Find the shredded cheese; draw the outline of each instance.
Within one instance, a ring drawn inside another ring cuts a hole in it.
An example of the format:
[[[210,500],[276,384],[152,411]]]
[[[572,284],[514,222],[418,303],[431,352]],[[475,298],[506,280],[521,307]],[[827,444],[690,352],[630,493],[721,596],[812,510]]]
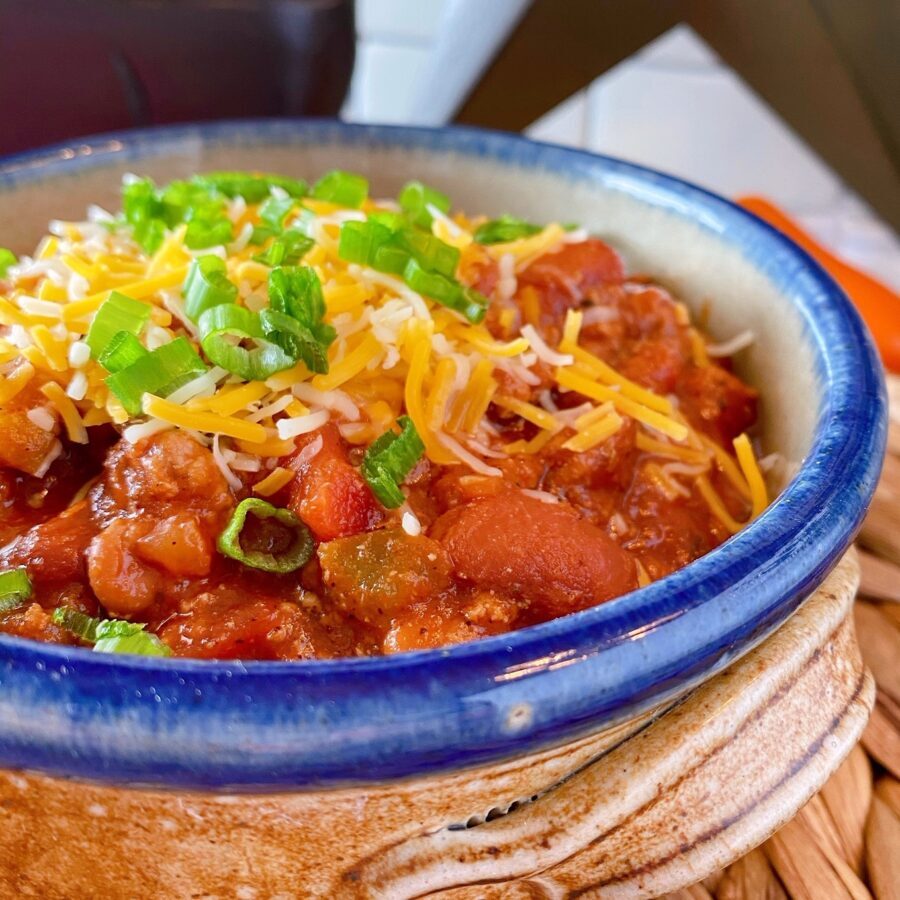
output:
[[[714,489],[706,476],[699,476],[695,482],[701,495],[712,513],[726,528],[730,533],[735,534],[744,527],[744,523],[740,523],[731,516],[721,498]]]
[[[549,447],[584,453],[612,438],[631,419],[641,427],[630,430],[654,481],[671,496],[684,496],[686,479],[694,480],[716,516],[726,508],[705,477],[714,463],[759,514],[769,499],[747,436],[735,441],[735,455],[690,427],[673,401],[633,381],[579,342],[584,325],[598,329],[619,316],[618,308],[599,306],[568,310],[558,345],[549,345],[542,327],[549,310],[536,289],[517,276],[539,257],[588,238],[586,231],[567,232],[556,222],[520,240],[484,246],[474,242],[475,221],[430,207],[432,234],[461,251],[461,271],[494,259],[499,275],[487,324],[474,324],[409,287],[401,278],[342,260],[338,252],[340,228],[346,221],[364,221],[370,211],[399,211],[394,202],[367,200],[359,211],[305,197],[301,215],[287,222],[315,240],[301,261],[314,269],[322,284],[326,321],[338,335],[328,350],[328,372],[314,374],[301,361],[263,381],[246,381],[215,366],[165,396],[144,395],[141,416],[131,416],[106,385],[107,374],[85,341],[98,310],[114,290],[148,305],[151,319],[139,338],[148,351],[186,336],[200,353],[198,325],[186,317],[183,284],[193,260],[209,253],[223,259],[241,305],[256,313],[268,306],[269,266],[252,257],[260,251],[250,243],[260,208],[238,196],[224,204],[234,235],[221,246],[195,251],[185,245],[186,224],[167,230],[152,256],[140,251],[128,228],[104,210],[90,209],[85,222],[54,222],[32,258],[23,257],[4,280],[12,286],[0,299],[0,403],[11,401],[33,382],[49,403],[27,411],[37,427],[64,427],[68,439],[84,443],[90,428],[114,423],[132,443],[171,428],[183,429],[212,450],[217,464],[232,486],[243,485],[242,472],[268,471],[251,489],[259,496],[272,496],[290,482],[294,470],[276,464],[278,458],[318,453],[321,435],[296,453],[295,438],[333,423],[348,442],[364,447],[392,428],[400,415],[410,416],[432,464],[466,466],[482,477],[498,477],[508,456],[536,454]],[[681,304],[675,306],[677,320],[688,332],[697,365],[747,347],[754,337],[746,331],[721,344],[706,344]],[[493,407],[539,429],[533,437],[506,443],[489,410]],[[554,401],[556,391],[576,391],[591,402],[561,410]],[[409,534],[422,527],[410,509],[400,511]]]
[[[748,436],[744,433],[734,439],[733,443],[739,464],[750,489],[752,508],[751,518],[755,519],[763,512],[768,505],[768,494],[765,481],[759,468]]]
[[[88,443],[88,437],[86,428],[79,412],[72,400],[65,393],[58,383],[51,381],[41,386],[41,391],[50,402],[64,423],[68,437],[73,442],[83,444]]]
[[[684,441],[688,435],[688,428],[681,423],[661,413],[642,405],[605,385],[595,383],[580,373],[563,368],[556,371],[556,378],[560,385],[595,400],[602,402],[611,402],[621,412],[678,441]]]
[[[263,497],[268,497],[275,494],[286,486],[293,480],[295,473],[290,469],[283,467],[277,467],[264,478],[253,486],[253,492]]]
[[[11,400],[19,393],[23,390],[35,374],[36,370],[32,363],[27,361],[16,365],[11,374],[6,375],[0,383],[0,403],[5,403]]]
[[[495,396],[492,402],[499,407],[515,414],[541,428],[555,431],[559,429],[559,423],[552,413],[530,403],[512,397],[502,396]]]
[[[182,428],[213,434],[228,436],[252,443],[261,443],[266,440],[267,435],[264,427],[255,423],[250,423],[234,417],[228,417],[200,411],[193,411],[151,394],[144,394],[142,406],[145,414]]]
[[[613,412],[605,416],[568,440],[563,445],[564,449],[580,452],[588,451],[613,435],[621,428],[623,421],[619,415]]]

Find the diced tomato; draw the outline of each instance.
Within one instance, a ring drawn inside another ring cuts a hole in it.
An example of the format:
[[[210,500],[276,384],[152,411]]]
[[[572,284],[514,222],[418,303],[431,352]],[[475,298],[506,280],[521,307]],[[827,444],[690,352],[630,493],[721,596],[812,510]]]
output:
[[[289,488],[289,508],[306,523],[318,541],[327,541],[369,530],[379,524],[383,517],[381,508],[359,471],[351,464],[336,426],[329,424],[316,432],[297,439],[297,452],[284,462],[297,473]],[[311,459],[303,455],[303,449],[320,438],[322,442],[321,447]]]
[[[657,339],[643,339],[634,344],[632,353],[619,367],[620,373],[631,380],[660,394],[665,395],[674,391],[678,380],[685,367],[687,360],[677,338],[661,338]]]
[[[713,364],[701,367],[688,367],[680,381],[679,388],[682,410],[693,425],[708,434],[730,451],[733,439],[752,425],[756,419],[758,393],[722,367]]]
[[[562,318],[566,309],[579,305],[590,290],[603,285],[621,282],[624,278],[624,266],[618,254],[608,245],[594,237],[582,242],[564,245],[559,251],[540,256],[518,276],[518,288],[533,287],[540,297],[542,312],[554,320]]]
[[[449,511],[434,524],[430,534],[449,551],[456,576],[480,588],[520,598],[545,615],[560,615],[604,601],[637,587],[635,567],[630,557],[601,530],[582,518],[566,504],[547,503],[518,491],[510,491]]]

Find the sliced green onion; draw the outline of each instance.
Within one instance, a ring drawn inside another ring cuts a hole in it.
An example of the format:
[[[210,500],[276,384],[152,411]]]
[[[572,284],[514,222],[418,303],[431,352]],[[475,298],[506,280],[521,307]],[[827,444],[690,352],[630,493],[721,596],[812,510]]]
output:
[[[267,239],[278,236],[278,231],[267,226],[263,225],[255,225],[252,232],[249,243],[254,246],[262,245]]]
[[[33,585],[25,569],[13,569],[0,573],[0,613],[8,612],[20,606],[30,599],[33,594]]]
[[[52,621],[92,645],[95,652],[120,653],[150,656],[172,656],[172,650],[155,635],[145,631],[145,624],[113,619],[100,620],[68,607],[59,607],[53,611]]]
[[[136,241],[149,255],[153,255],[159,248],[162,244],[165,237],[166,227],[162,219],[149,219],[134,226],[133,233]]]
[[[382,210],[376,210],[369,213],[367,217],[368,221],[377,223],[386,227],[392,232],[399,230],[404,226],[405,222],[404,217],[400,214],[392,211]]]
[[[542,227],[509,215],[505,215],[497,219],[486,222],[477,228],[474,234],[474,239],[477,243],[486,244],[505,243],[535,234],[542,231]]]
[[[196,184],[216,191],[230,198],[241,196],[250,203],[259,203],[269,195],[271,187],[275,186],[284,190],[292,197],[298,198],[304,196],[307,191],[306,181],[270,174],[256,174],[248,172],[235,172],[223,171],[197,175],[191,180]]]
[[[113,337],[123,331],[135,336],[139,335],[149,320],[151,313],[150,306],[114,290],[98,309],[85,339],[91,350],[92,357],[97,360]]]
[[[201,316],[198,323],[203,350],[211,362],[248,381],[262,381],[279,371],[289,368],[294,365],[295,359],[280,346],[267,340],[261,326],[259,315],[245,308],[229,304],[210,307]],[[252,347],[245,347],[244,343],[253,343]]]
[[[392,431],[385,432],[371,444],[366,453],[361,468],[364,477],[378,500],[387,508],[397,508],[405,502],[405,497],[399,487],[423,454],[425,447],[412,422],[406,415],[396,420],[401,429],[400,435]]]
[[[394,235],[393,242],[407,250],[423,269],[436,272],[449,278],[454,277],[460,258],[460,250],[442,241],[437,237],[415,229],[404,229]]]
[[[314,542],[307,527],[288,509],[278,508],[263,500],[256,498],[248,498],[239,503],[229,522],[217,539],[217,549],[224,555],[236,560],[246,566],[268,572],[280,574],[291,572],[306,564],[313,554]],[[246,549],[242,544],[242,534],[249,514],[262,521],[271,519],[291,534],[291,540],[287,547],[277,553],[259,549]]]
[[[359,175],[340,170],[331,170],[320,178],[312,188],[311,195],[316,199],[321,200],[348,207],[359,208],[368,195],[369,184],[367,179]]]
[[[109,341],[99,357],[99,363],[110,373],[118,372],[147,355],[149,351],[143,346],[135,335],[127,331],[120,331]]]
[[[450,200],[448,196],[417,181],[411,181],[406,184],[401,191],[398,199],[401,207],[407,214],[412,222],[421,228],[430,229],[433,219],[432,215],[427,208],[430,204],[446,215],[450,208]]]
[[[401,276],[405,269],[406,265],[412,257],[411,253],[407,250],[392,241],[376,248],[373,259],[370,265],[378,271]]]
[[[269,197],[262,205],[259,210],[259,215],[262,222],[277,232],[280,232],[284,225],[286,218],[296,203],[293,197],[282,198]]]
[[[139,415],[142,410],[142,397],[145,392],[164,397],[183,384],[205,371],[206,367],[186,338],[180,337],[148,353],[123,369],[107,377],[106,384],[131,415]]]
[[[300,266],[296,267],[275,267],[268,277],[268,290],[271,309],[291,316],[310,331],[316,341],[326,350],[333,342],[336,336],[334,328],[323,321],[326,309],[320,279],[311,267]]]
[[[340,258],[352,263],[373,266],[377,251],[388,243],[392,236],[391,230],[386,226],[374,220],[369,220],[364,222],[352,221],[345,222],[341,227],[339,236],[338,253]]]
[[[52,621],[56,624],[72,633],[83,640],[92,643],[96,640],[96,633],[100,620],[68,607],[63,606],[55,609],[52,616]]]
[[[212,220],[196,219],[189,222],[186,229],[184,241],[186,246],[191,249],[201,249],[228,244],[233,240],[233,225],[230,220],[224,217],[220,217]]]
[[[118,620],[101,620],[96,627],[94,648],[94,652],[121,653],[149,656],[172,656],[172,650],[154,634],[146,632],[144,623],[135,623]]]
[[[4,247],[0,247],[0,278],[5,277],[9,268],[17,262],[17,258],[12,251]]]
[[[327,350],[336,337],[335,329],[324,322],[325,306],[320,280],[312,267],[275,267],[269,275],[268,284],[270,308],[262,311],[260,318],[266,336],[296,358],[302,359],[311,371],[327,374],[328,368]]]
[[[404,271],[404,280],[412,289],[461,314],[475,325],[483,320],[486,314],[488,302],[486,298],[474,289],[465,287],[458,282],[435,272],[426,272],[415,259],[410,259]]]
[[[195,183],[182,180],[174,180],[157,194],[162,207],[162,217],[169,228],[183,222],[203,221],[209,223],[225,217],[225,202],[222,197],[206,188]]]
[[[154,183],[148,178],[134,180],[123,186],[123,214],[126,221],[132,228],[135,240],[148,254],[153,254],[162,242],[167,224],[163,221],[164,207],[157,194]]]
[[[372,267],[379,271],[395,274],[402,274],[409,259],[414,258],[423,269],[450,277],[454,275],[459,262],[460,251],[437,238],[420,230],[408,227],[393,231],[386,224],[370,217],[366,222],[349,221],[341,226],[338,249],[338,256],[347,261]]]
[[[271,267],[282,265],[292,266],[297,264],[302,258],[314,245],[314,241],[299,231],[291,229],[284,232],[276,238],[265,252],[253,255],[253,259]]]
[[[323,374],[329,371],[327,347],[318,341],[309,328],[291,316],[270,308],[259,311],[260,322],[267,339],[282,348],[292,361],[301,359],[310,371]]]
[[[238,288],[227,279],[225,262],[221,258],[210,254],[195,259],[191,265],[183,287],[186,315],[195,322],[205,310],[220,304],[232,303],[237,299]]]

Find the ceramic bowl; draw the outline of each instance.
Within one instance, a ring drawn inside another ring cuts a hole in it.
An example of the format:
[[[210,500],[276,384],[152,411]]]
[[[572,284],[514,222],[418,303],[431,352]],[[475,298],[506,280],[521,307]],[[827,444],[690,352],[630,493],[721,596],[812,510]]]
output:
[[[657,583],[592,609],[506,635],[444,649],[377,658],[289,663],[161,660],[109,656],[0,636],[0,768],[42,773],[33,784],[62,784],[65,777],[161,796],[263,795],[315,796],[320,809],[348,796],[365,799],[404,785],[433,784],[460,791],[474,770],[505,811],[524,786],[500,783],[527,764],[541,768],[528,793],[540,793],[747,653],[786,621],[834,569],[861,523],[879,473],[887,428],[883,378],[870,338],[850,303],[813,260],[784,237],[728,201],[670,176],[621,161],[499,133],[460,128],[424,129],[281,120],[170,127],[109,135],[13,157],[0,163],[0,244],[27,252],[52,218],[81,217],[88,202],[115,207],[120,176],[130,170],[165,180],[209,169],[255,168],[308,177],[335,166],[366,173],[377,196],[391,196],[412,176],[446,191],[460,209],[495,214],[509,212],[538,221],[577,221],[621,250],[630,271],[651,274],[696,309],[709,309],[708,328],[717,340],[751,328],[757,341],[738,357],[738,373],[762,391],[760,431],[764,450],[784,455],[775,501],[758,520],[708,555]],[[436,823],[400,805],[404,828],[434,829]]]

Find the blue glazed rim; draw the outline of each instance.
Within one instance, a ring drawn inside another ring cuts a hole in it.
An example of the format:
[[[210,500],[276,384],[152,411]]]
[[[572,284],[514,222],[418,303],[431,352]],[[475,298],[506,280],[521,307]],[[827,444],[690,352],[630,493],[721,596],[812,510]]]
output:
[[[601,184],[664,208],[737,247],[799,310],[824,392],[812,449],[794,480],[761,517],[716,550],[662,581],[592,609],[514,633],[448,648],[389,657],[288,663],[163,660],[109,656],[0,635],[0,764],[96,781],[212,790],[271,791],[382,782],[497,762],[572,740],[679,694],[718,671],[777,627],[823,579],[855,536],[874,491],[886,441],[886,398],[880,364],[865,326],[839,288],[807,254],[765,223],[719,196],[660,172],[611,158],[481,129],[348,125],[329,120],[245,120],[111,133],[21,154],[0,161],[0,189],[122,159],[137,162],[188,139],[223,145],[343,144],[460,153]]]

